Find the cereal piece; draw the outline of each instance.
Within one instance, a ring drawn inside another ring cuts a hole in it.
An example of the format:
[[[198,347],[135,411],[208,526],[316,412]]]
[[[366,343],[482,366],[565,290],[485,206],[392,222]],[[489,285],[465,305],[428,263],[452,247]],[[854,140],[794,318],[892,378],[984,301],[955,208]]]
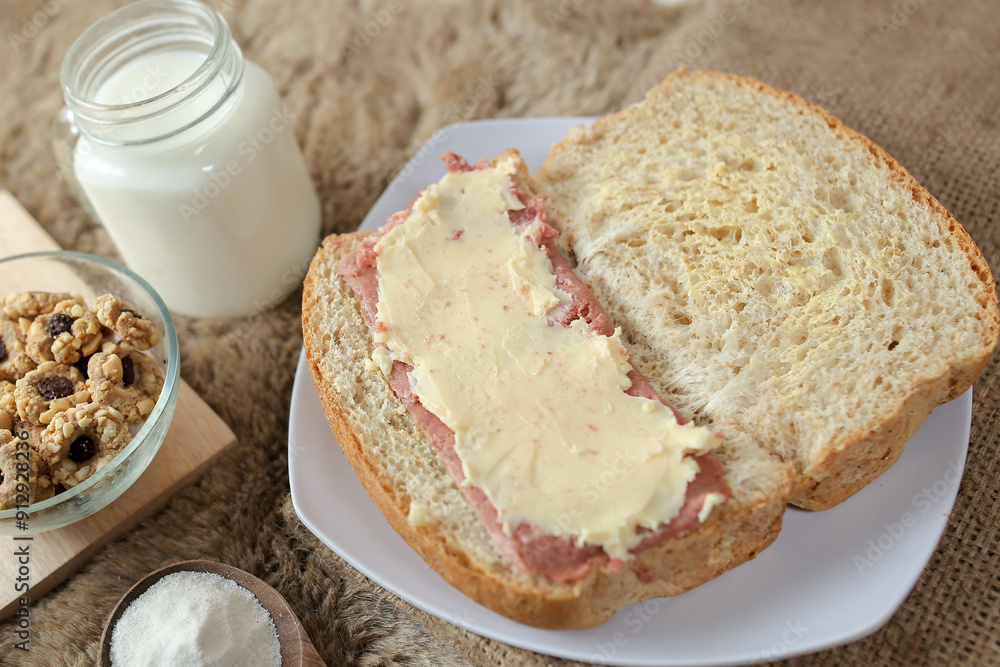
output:
[[[164,375],[154,359],[124,343],[116,344],[106,342],[101,352],[93,355],[88,366],[88,386],[93,401],[114,407],[121,412],[129,423],[140,424],[146,419],[154,407],[164,383]]]
[[[93,354],[100,346],[103,336],[101,325],[94,314],[82,305],[72,300],[67,300],[57,304],[52,312],[40,315],[31,323],[27,338],[27,353],[37,364],[52,360],[66,364],[73,364],[83,357]]]
[[[76,368],[50,361],[42,364],[17,381],[14,393],[18,414],[22,420],[38,425],[50,423],[55,415],[80,403],[86,403],[91,399],[84,377]]]
[[[0,320],[0,380],[15,381],[35,368],[36,364],[27,353],[25,335],[18,323],[10,320]]]
[[[0,447],[0,509],[10,509],[20,505],[30,504],[51,497],[54,493],[54,486],[46,472],[47,468],[37,452],[16,438],[12,438]]]
[[[126,343],[140,350],[146,350],[158,343],[159,337],[155,324],[129,307],[119,298],[111,294],[106,294],[97,298],[92,304],[91,308],[102,325],[112,330]]]
[[[16,405],[16,400],[14,396],[15,384],[9,381],[4,380],[0,380],[0,430],[4,430],[13,431],[15,423],[19,421]]]
[[[106,464],[132,439],[122,414],[111,407],[93,403],[87,403],[67,410],[53,419],[42,435],[41,456],[50,465],[53,482],[62,484],[67,488],[71,488],[88,477]]]
[[[11,294],[6,297],[4,304],[3,311],[6,316],[13,319],[27,318],[33,319],[40,315],[50,313],[54,310],[57,304],[64,301],[72,301],[84,306],[84,301],[82,297],[65,293],[52,293],[35,291]]]
[[[64,490],[73,488],[90,477],[105,466],[114,458],[115,454],[107,454],[95,457],[82,464],[76,463],[69,458],[65,458],[51,467],[51,482],[56,485],[55,490],[58,494],[60,484]]]

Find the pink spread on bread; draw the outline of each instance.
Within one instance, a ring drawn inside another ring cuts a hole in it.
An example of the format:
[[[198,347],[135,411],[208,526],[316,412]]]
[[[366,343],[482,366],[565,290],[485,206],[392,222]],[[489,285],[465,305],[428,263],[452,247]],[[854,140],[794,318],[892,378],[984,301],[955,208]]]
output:
[[[610,560],[600,546],[578,544],[573,540],[543,533],[532,524],[523,522],[513,527],[509,534],[503,530],[495,506],[481,489],[461,485],[465,478],[461,461],[455,450],[455,434],[439,418],[425,408],[411,390],[409,374],[413,367],[399,361],[393,361],[388,381],[419,427],[437,451],[451,474],[475,509],[497,545],[511,561],[527,572],[562,582],[574,581],[587,575],[593,563]],[[575,274],[554,244],[558,232],[546,223],[543,203],[539,197],[527,196],[514,184],[512,192],[525,207],[507,212],[509,219],[519,229],[539,221],[531,240],[545,251],[552,265],[557,287],[572,298],[570,303],[557,309],[549,322],[554,326],[566,326],[581,318],[592,331],[608,336],[615,331],[609,316],[590,291]],[[709,493],[729,496],[730,491],[722,479],[723,467],[713,451],[693,457],[699,466],[699,472],[687,486],[684,503],[676,517],[654,529],[637,529],[643,538],[631,553],[638,552],[698,526],[700,512]],[[388,230],[404,221],[409,213],[409,207],[389,218],[387,224],[361,242],[356,250],[345,256],[340,264],[340,271],[358,296],[364,320],[373,332],[381,326],[377,317],[379,277],[376,265],[375,244]],[[673,410],[680,424],[687,421],[653,389],[634,365],[627,376],[632,385],[624,393],[656,400]],[[466,161],[453,153],[447,153],[443,158],[450,172],[473,170]],[[480,169],[486,166],[484,161],[474,167]],[[612,562],[612,568],[621,564]]]

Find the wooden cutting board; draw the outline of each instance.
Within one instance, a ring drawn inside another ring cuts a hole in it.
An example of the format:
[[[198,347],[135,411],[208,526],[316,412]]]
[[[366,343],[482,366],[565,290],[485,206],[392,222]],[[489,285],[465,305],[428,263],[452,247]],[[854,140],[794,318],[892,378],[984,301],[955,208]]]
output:
[[[28,598],[35,601],[70,576],[105,544],[116,539],[164,506],[173,492],[195,480],[224,451],[237,441],[230,429],[182,379],[175,414],[169,431],[157,455],[141,477],[116,501],[88,518],[60,529],[34,536],[30,541],[0,535],[0,604],[0,619],[11,615],[19,606],[20,593],[14,591],[19,563],[13,555],[19,546],[30,544],[29,585]],[[55,242],[9,192],[0,190],[0,257],[35,251],[60,249]]]

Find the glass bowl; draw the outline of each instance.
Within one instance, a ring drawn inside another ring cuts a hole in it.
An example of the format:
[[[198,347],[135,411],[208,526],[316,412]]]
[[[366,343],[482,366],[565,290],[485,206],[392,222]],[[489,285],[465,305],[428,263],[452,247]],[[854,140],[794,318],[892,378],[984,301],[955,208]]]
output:
[[[110,292],[120,297],[145,318],[154,322],[160,334],[160,341],[148,351],[164,372],[164,385],[153,410],[125,448],[106,465],[83,482],[47,500],[32,504],[22,511],[15,509],[0,510],[0,535],[31,535],[63,527],[91,515],[111,503],[133,484],[149,465],[164,440],[176,406],[179,386],[179,354],[176,330],[168,309],[154,289],[143,279],[125,267],[101,257],[69,251],[54,251],[23,254],[0,259],[0,301],[11,293],[29,291],[65,292],[82,295],[88,305],[99,295]]]

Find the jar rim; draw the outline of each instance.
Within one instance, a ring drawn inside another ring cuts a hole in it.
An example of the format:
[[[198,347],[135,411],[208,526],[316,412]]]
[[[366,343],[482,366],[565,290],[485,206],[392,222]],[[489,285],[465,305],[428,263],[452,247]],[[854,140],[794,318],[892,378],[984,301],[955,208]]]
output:
[[[224,18],[210,6],[198,0],[140,0],[109,13],[87,28],[67,51],[60,70],[60,81],[66,103],[79,127],[93,140],[108,144],[146,143],[182,132],[215,111],[237,87],[242,77],[243,57]],[[122,51],[129,51],[132,57],[171,50],[170,28],[186,31],[190,41],[204,45],[206,57],[196,70],[174,86],[147,98],[128,102],[107,104],[94,100],[100,86],[124,63],[111,64],[116,60],[122,60]],[[153,136],[132,136],[118,137],[117,126],[134,126],[177,109],[190,106],[190,101],[211,92],[218,94],[212,105],[166,131]],[[216,91],[208,91],[221,80],[224,87]]]

